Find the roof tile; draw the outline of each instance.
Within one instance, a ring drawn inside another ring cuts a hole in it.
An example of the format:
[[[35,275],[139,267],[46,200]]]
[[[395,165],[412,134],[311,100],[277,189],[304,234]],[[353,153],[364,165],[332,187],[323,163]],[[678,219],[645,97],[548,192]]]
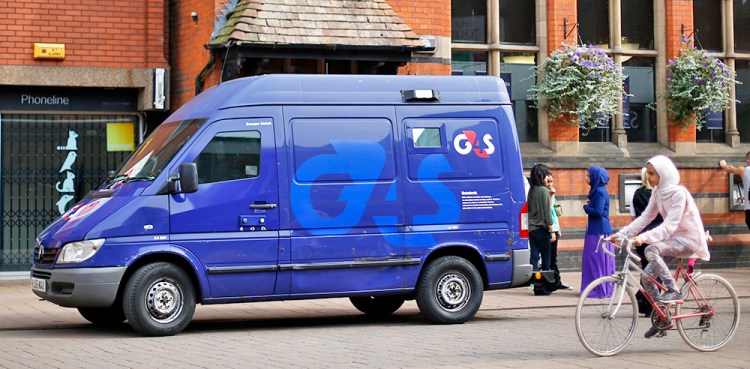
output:
[[[385,0],[240,0],[233,12],[228,13],[225,24],[219,24],[214,36],[211,41],[211,45],[224,45],[232,40],[239,43],[246,43],[270,45],[280,44],[295,45],[385,46],[417,48],[422,46],[418,36],[399,18]]]

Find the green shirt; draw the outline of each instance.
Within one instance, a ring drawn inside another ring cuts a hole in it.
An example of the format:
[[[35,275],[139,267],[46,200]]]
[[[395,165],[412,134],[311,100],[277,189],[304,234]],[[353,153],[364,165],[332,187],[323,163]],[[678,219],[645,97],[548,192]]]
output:
[[[529,232],[540,228],[549,229],[553,222],[552,216],[550,211],[551,207],[550,198],[550,193],[548,188],[544,186],[536,186],[531,189],[528,201]]]

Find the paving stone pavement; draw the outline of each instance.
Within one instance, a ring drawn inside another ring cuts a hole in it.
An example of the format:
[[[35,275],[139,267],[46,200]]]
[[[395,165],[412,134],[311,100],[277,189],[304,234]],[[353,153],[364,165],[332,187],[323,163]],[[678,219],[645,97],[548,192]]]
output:
[[[745,348],[750,336],[750,317],[740,318],[740,326],[733,340],[721,350],[711,353],[700,353],[689,348],[674,330],[666,338],[646,340],[639,333],[624,351],[612,358],[598,358],[586,352],[576,337],[573,316],[578,298],[580,273],[563,273],[563,281],[573,286],[573,290],[558,291],[550,296],[534,296],[526,287],[486,292],[481,309],[474,319],[461,325],[435,325],[422,318],[414,301],[409,301],[390,318],[375,321],[366,317],[353,308],[347,299],[332,299],[198,306],[193,322],[184,332],[172,337],[142,337],[125,324],[111,329],[97,328],[85,321],[76,311],[39,300],[31,291],[28,280],[0,281],[0,368],[143,368],[150,367],[207,368],[548,368],[671,368],[683,366],[722,368],[750,368],[750,352]],[[743,306],[750,306],[750,269],[717,269],[703,271],[721,275],[732,283],[739,295]],[[648,319],[639,319],[637,330],[645,332],[649,326]]]

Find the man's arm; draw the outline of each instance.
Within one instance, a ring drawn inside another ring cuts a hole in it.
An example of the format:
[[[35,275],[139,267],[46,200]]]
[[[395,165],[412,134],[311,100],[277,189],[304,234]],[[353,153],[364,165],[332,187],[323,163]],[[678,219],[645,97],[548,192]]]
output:
[[[725,171],[729,173],[730,173],[742,176],[744,173],[745,167],[741,166],[734,166],[727,164],[725,160],[720,160],[719,163],[719,167]]]

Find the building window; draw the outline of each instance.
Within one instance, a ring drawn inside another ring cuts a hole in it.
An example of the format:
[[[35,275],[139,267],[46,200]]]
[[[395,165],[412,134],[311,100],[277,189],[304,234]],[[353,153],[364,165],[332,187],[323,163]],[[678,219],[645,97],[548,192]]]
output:
[[[578,33],[583,44],[592,44],[602,48],[608,48],[610,36],[609,29],[609,0],[577,0]]]
[[[624,57],[623,71],[626,76],[625,84],[626,90],[633,96],[628,96],[623,99],[623,127],[626,132],[628,142],[657,142],[656,112],[648,106],[655,102],[655,59],[644,57]]]
[[[472,52],[454,51],[452,54],[452,75],[487,75],[487,53],[483,52]]]
[[[535,1],[526,0],[499,0],[499,8],[500,42],[511,44],[536,45]]]
[[[534,84],[531,68],[537,62],[539,50],[537,39],[537,15],[541,8],[545,7],[546,2],[535,0],[470,0],[464,1],[452,0],[452,75],[490,75],[503,78],[507,86],[512,102],[520,142],[538,142],[538,112],[528,97],[528,90]],[[490,13],[487,9],[496,9]]]
[[[692,33],[694,38],[696,47],[712,51],[723,51],[722,34],[722,0],[693,0],[693,30],[685,30],[688,34]]]
[[[536,62],[534,53],[501,53],[500,76],[505,82],[512,102],[519,140],[522,142],[538,142],[538,129],[537,108],[533,107],[534,103],[528,97],[528,92],[535,82],[531,68]]]
[[[452,42],[459,43],[487,43],[487,0],[452,0]]]
[[[740,141],[743,143],[750,143],[750,60],[737,60],[735,63],[735,67],[737,74],[737,80],[743,84],[736,85],[736,99],[740,101],[740,102],[736,104],[737,128],[740,134]]]
[[[734,23],[734,43],[735,51],[740,52],[750,52],[750,33],[750,1],[746,0],[734,0],[733,5]]]
[[[654,39],[654,8],[652,0],[627,0],[621,2],[622,26],[622,48],[627,49],[642,49],[655,50]]]

